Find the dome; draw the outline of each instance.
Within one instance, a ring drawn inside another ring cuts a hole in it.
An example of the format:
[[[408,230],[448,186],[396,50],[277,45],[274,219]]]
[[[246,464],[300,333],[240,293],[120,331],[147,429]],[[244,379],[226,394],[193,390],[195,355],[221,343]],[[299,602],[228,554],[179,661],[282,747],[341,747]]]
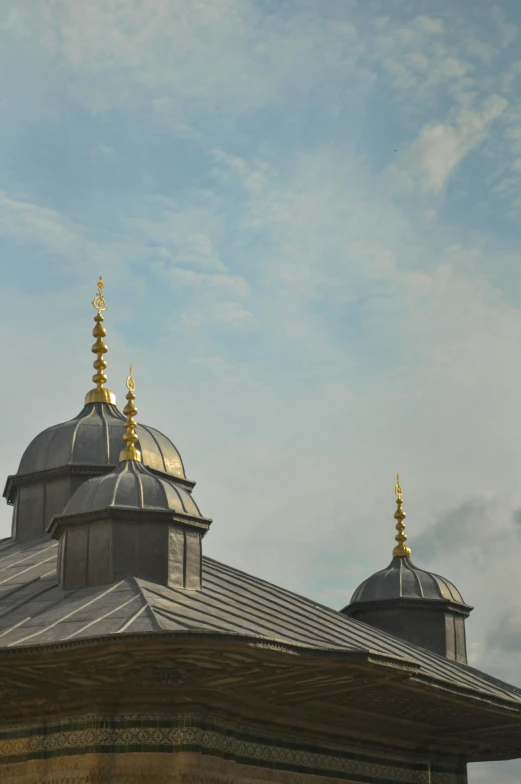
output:
[[[445,601],[465,605],[462,595],[452,583],[444,578],[415,566],[408,557],[395,556],[387,568],[377,572],[365,580],[355,591],[351,600],[351,605],[366,602],[376,602],[388,600],[407,599]]]
[[[99,402],[86,404],[80,413],[73,419],[46,429],[33,439],[23,454],[18,471],[18,476],[58,468],[66,465],[111,467],[117,465],[123,440],[125,418],[115,405]],[[138,424],[137,429],[138,441],[137,446],[141,451],[144,464],[150,469],[171,476],[193,487],[193,483],[186,479],[183,463],[179,453],[170,440],[163,434],[149,426]]]
[[[111,508],[124,508],[157,511],[170,511],[177,514],[204,519],[196,503],[190,494],[170,481],[152,473],[139,462],[132,460],[123,460],[112,473],[99,477],[95,477],[82,484],[71,497],[62,513],[62,517]]]

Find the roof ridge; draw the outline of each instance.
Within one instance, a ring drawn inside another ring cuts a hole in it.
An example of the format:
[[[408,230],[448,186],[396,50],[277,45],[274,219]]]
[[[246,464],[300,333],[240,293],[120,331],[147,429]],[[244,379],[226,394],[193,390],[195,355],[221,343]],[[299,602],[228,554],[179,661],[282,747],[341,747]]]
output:
[[[164,630],[158,618],[154,609],[151,605],[147,596],[145,592],[146,588],[141,584],[141,578],[133,577],[128,578],[128,580],[133,583],[136,588],[138,593],[142,596],[146,609],[148,615],[158,631],[164,631]],[[118,630],[121,634],[122,629]]]
[[[439,678],[451,682],[450,673],[457,669],[463,680],[472,680],[472,673],[486,680],[488,676],[480,670],[474,669],[465,664],[450,660],[418,645],[401,639],[389,633],[377,630],[363,622],[345,615],[340,611],[319,603],[314,600],[254,576],[214,559],[203,555],[203,563],[214,564],[218,567],[223,567],[226,571],[244,576],[253,582],[259,583],[302,601],[318,610],[325,611],[345,623],[346,628],[350,627],[359,638],[358,647],[362,649],[393,656],[400,656],[409,660],[420,661],[423,670],[428,659],[427,672],[436,673]],[[512,685],[500,680],[498,681],[509,689]],[[379,638],[375,646],[374,634]]]

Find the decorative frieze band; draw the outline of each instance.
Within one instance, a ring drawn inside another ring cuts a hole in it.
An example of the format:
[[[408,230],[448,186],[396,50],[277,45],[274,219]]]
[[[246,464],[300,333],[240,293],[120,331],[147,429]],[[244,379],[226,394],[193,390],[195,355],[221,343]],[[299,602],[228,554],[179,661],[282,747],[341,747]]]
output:
[[[336,749],[319,747],[296,739],[258,733],[229,723],[213,721],[190,713],[167,716],[163,714],[125,714],[114,717],[98,715],[85,716],[81,718],[50,722],[44,725],[32,725],[4,728],[0,733],[0,764],[23,762],[29,760],[94,753],[124,754],[130,752],[163,753],[195,752],[231,760],[241,764],[342,779],[359,783],[378,784],[466,784],[466,770],[449,766],[431,765],[425,760],[411,761],[389,756],[371,756],[354,749]]]

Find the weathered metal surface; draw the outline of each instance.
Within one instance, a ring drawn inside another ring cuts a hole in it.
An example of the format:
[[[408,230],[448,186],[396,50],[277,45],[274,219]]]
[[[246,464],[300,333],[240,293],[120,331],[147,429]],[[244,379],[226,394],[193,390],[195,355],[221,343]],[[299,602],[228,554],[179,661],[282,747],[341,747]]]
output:
[[[130,578],[111,585],[64,592],[57,584],[56,565],[57,543],[47,538],[19,544],[9,539],[0,544],[0,647],[30,646],[63,641],[74,637],[91,637],[140,631],[204,632],[222,635],[242,635],[275,644],[281,643],[319,650],[367,652],[418,665],[422,674],[448,686],[470,690],[485,697],[510,701],[521,706],[521,690],[462,664],[449,660],[357,621],[327,607],[209,558],[203,557],[203,588],[201,592],[193,592]]]
[[[44,534],[53,516],[61,513],[77,487],[90,477],[111,472],[118,463],[125,430],[125,418],[115,406],[107,403],[89,403],[74,419],[47,429],[38,435],[25,451],[17,474],[8,477],[3,496],[13,505],[13,536],[20,540],[33,538]],[[166,436],[147,426],[137,424],[138,440],[136,446],[141,451],[143,464],[156,473],[169,478],[190,492],[195,483],[186,478],[181,458],[175,447]]]
[[[127,507],[137,509],[155,509],[168,510],[195,517],[202,517],[200,510],[190,493],[175,484],[152,473],[141,463],[131,460],[123,460],[114,471],[107,475],[90,479],[75,492],[63,511],[63,515],[72,515],[114,507]]]
[[[428,649],[438,654],[463,663],[467,662],[465,630],[464,623],[473,608],[466,604],[457,588],[445,578],[417,567],[408,556],[395,555],[387,568],[372,575],[356,589],[350,603],[341,612],[369,624],[377,629],[397,636],[404,640]]]
[[[93,708],[110,711],[116,702],[120,710],[167,710],[202,705],[208,715],[242,715],[262,724],[291,726],[311,738],[336,736],[362,743],[382,744],[395,749],[429,749],[429,755],[460,754],[467,760],[504,758],[521,755],[521,689],[402,641],[305,598],[207,558],[203,558],[203,591],[163,586],[132,577],[98,587],[63,591],[56,582],[56,543],[46,538],[23,544],[7,540],[0,544],[0,724],[33,718],[36,704],[40,716],[83,715]]]
[[[105,403],[91,403],[86,405],[78,415],[72,419],[44,430],[31,442],[25,451],[20,463],[18,474],[29,474],[34,472],[47,470],[70,464],[85,465],[115,466],[118,462],[125,431],[125,418],[116,406]],[[180,478],[186,478],[182,461],[178,451],[169,439],[158,431],[146,425],[137,424],[138,446],[142,454],[143,462],[152,469]]]
[[[416,598],[438,600],[443,599],[463,605],[471,609],[464,601],[458,589],[447,579],[418,567],[407,557],[395,556],[387,568],[377,572],[365,580],[355,591],[351,599],[351,603],[367,601],[376,601],[400,598]]]

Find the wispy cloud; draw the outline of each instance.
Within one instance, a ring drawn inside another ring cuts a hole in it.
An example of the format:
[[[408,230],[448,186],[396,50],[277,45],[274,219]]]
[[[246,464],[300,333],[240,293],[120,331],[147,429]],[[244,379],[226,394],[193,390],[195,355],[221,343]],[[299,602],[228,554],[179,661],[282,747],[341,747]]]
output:
[[[191,310],[182,314],[183,321],[188,326],[199,326],[222,327],[236,329],[249,329],[256,326],[257,322],[253,314],[240,303],[231,301],[225,301],[214,304],[202,310]]]
[[[517,223],[521,150],[519,15],[516,8],[475,4],[472,15],[448,0],[423,5],[421,14],[407,2],[279,3],[269,9],[248,0],[147,0],[39,3],[8,0],[0,33],[1,146],[0,250],[4,259],[1,335],[19,348],[11,362],[17,393],[4,389],[6,452],[0,462],[6,474],[36,431],[76,412],[90,383],[91,286],[101,272],[107,280],[110,384],[119,391],[129,360],[140,369],[139,416],[173,436],[197,481],[197,500],[216,521],[205,551],[341,607],[359,582],[390,559],[394,532],[393,476],[402,473],[409,534],[415,560],[454,581],[475,609],[468,626],[472,664],[515,679],[518,614],[514,591],[500,581],[516,573],[519,536],[512,512],[519,508],[519,411],[521,323]],[[504,625],[502,645],[494,644],[498,621]],[[34,407],[34,388],[45,407]]]
[[[0,191],[0,234],[13,239],[19,243],[37,244],[61,256],[71,254],[76,254],[81,250],[82,238],[76,227],[60,212],[22,199],[10,196],[4,191]]]
[[[477,148],[485,139],[489,124],[504,112],[508,104],[507,100],[499,96],[490,96],[480,112],[463,111],[455,124],[443,123],[429,124],[422,129],[418,137],[400,157],[399,162],[388,169],[390,174],[400,186],[412,188],[417,182],[426,190],[439,194],[450,176],[466,155]]]

